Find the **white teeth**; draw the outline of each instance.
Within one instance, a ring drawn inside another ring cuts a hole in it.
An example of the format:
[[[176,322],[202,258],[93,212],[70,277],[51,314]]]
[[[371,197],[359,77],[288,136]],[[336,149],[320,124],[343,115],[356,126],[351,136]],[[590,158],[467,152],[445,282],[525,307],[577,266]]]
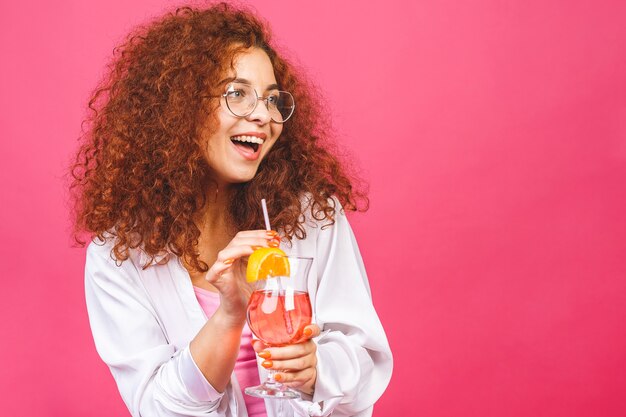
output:
[[[242,135],[238,136],[234,136],[230,139],[233,140],[244,142],[254,143],[258,144],[262,144],[264,143],[263,139],[253,136]]]

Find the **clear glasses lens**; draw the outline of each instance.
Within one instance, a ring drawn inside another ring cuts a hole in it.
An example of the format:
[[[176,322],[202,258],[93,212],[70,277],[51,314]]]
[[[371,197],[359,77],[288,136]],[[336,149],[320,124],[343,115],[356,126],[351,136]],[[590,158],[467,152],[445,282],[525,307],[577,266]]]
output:
[[[250,85],[233,83],[229,85],[224,96],[229,110],[235,115],[241,117],[247,116],[253,112],[260,98],[257,95],[255,90]],[[283,123],[289,119],[293,113],[295,106],[293,97],[290,93],[283,91],[273,90],[260,100],[265,102],[271,118],[274,122]]]

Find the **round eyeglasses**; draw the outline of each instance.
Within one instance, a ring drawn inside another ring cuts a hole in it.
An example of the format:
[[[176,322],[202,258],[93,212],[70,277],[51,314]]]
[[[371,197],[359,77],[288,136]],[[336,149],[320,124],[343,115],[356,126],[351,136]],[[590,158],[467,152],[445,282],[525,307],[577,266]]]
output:
[[[238,117],[245,117],[251,114],[255,110],[259,100],[264,101],[270,115],[272,121],[279,123],[284,123],[292,116],[295,109],[295,102],[293,97],[289,92],[276,90],[271,90],[266,97],[259,97],[254,88],[250,85],[239,83],[230,83],[223,95],[228,110],[234,115]]]

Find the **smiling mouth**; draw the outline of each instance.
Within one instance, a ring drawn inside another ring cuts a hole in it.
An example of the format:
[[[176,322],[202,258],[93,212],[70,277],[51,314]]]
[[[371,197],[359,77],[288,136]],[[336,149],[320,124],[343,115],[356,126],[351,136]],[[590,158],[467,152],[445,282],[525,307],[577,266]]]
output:
[[[263,143],[263,139],[253,136],[242,135],[238,136],[234,136],[229,139],[236,145],[243,148],[252,150],[252,152],[256,152]]]

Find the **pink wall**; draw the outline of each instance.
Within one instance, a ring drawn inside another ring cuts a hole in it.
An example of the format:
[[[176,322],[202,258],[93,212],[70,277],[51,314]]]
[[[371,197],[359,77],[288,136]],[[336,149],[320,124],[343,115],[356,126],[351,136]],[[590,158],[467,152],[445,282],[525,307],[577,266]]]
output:
[[[375,301],[395,354],[396,366],[390,387],[377,406],[375,416],[626,416],[626,330],[626,25],[625,1],[389,1],[365,7],[363,2],[255,2],[255,7],[273,23],[277,39],[294,53],[326,92],[342,141],[358,161],[371,185],[371,211],[352,218],[369,272]],[[128,29],[171,3],[163,0],[89,2],[67,1],[4,4],[0,27],[3,63],[0,67],[0,117],[2,274],[5,288],[1,304],[0,390],[3,394],[1,415],[96,416],[127,415],[107,369],[97,358],[87,323],[82,286],[83,250],[70,248],[63,170],[76,144],[85,103],[112,49]]]

